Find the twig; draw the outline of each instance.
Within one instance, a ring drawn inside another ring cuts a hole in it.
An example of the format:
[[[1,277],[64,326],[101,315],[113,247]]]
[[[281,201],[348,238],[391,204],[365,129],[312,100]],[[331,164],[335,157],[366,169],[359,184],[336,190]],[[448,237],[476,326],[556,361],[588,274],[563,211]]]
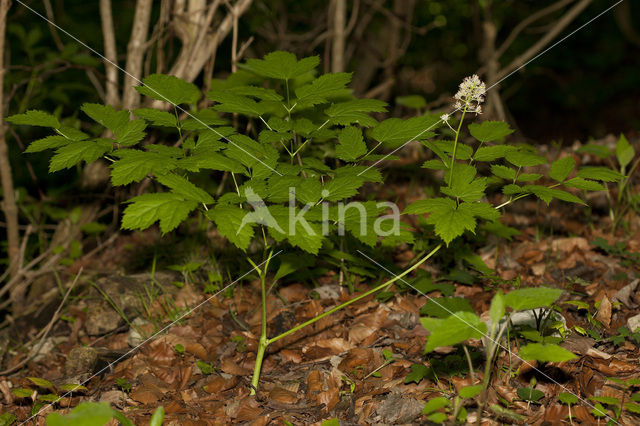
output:
[[[118,68],[113,64],[117,64],[117,54],[114,27],[113,21],[111,0],[100,0],[100,13],[104,46],[105,57],[109,60],[105,62],[106,78],[105,85],[106,91],[105,100],[107,104],[116,107],[120,102],[118,90]]]
[[[62,301],[46,327],[37,334],[36,339],[41,335],[41,338],[36,350],[32,351],[28,356],[19,363],[12,367],[0,372],[0,375],[6,375],[14,372],[22,368],[25,364],[39,353],[47,337],[53,326],[59,317],[60,312],[66,301],[69,295],[75,286],[79,278],[83,271],[83,268],[81,267],[73,282],[65,294]]]

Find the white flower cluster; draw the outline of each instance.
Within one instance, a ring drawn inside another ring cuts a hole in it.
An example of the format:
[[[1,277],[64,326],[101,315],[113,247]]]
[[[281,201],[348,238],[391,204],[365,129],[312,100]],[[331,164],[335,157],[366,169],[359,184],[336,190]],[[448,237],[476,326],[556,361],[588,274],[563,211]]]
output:
[[[482,82],[478,76],[474,74],[474,75],[465,78],[459,86],[459,90],[454,97],[456,101],[454,105],[456,109],[460,110],[466,107],[466,110],[478,114],[482,111],[480,104],[484,101],[484,96],[486,92],[486,87],[484,82]]]

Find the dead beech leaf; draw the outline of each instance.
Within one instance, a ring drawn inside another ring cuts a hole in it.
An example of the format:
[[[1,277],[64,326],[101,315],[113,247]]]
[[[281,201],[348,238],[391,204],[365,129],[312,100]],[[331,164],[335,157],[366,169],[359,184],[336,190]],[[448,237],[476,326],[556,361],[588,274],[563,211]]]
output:
[[[307,398],[311,400],[316,400],[316,395],[322,391],[323,384],[323,380],[322,373],[318,370],[312,370],[307,377]]]
[[[159,401],[163,397],[162,393],[148,386],[139,386],[131,391],[129,395],[131,399],[146,405],[154,404]]]
[[[299,399],[296,393],[278,386],[275,386],[269,393],[269,397],[274,400],[281,403],[288,404],[293,404],[297,403]]]
[[[361,324],[356,324],[349,329],[349,342],[353,344],[357,344],[363,341],[375,332],[374,328]]]
[[[596,314],[595,318],[607,327],[610,327],[611,321],[612,305],[606,295],[603,295],[602,299],[601,299],[598,311]]]
[[[225,357],[221,363],[220,367],[222,371],[228,374],[239,376],[246,376],[252,373],[250,370],[243,368],[231,359]]]
[[[220,376],[212,377],[203,388],[206,392],[211,394],[219,392],[223,392],[228,390],[237,385],[238,381],[238,377],[234,376],[228,379]]]
[[[556,238],[552,241],[551,245],[553,250],[556,251],[570,252],[576,249],[583,251],[589,251],[590,247],[589,243],[585,238],[579,237],[573,237],[569,238]]]
[[[207,361],[209,360],[209,354],[201,343],[189,343],[184,346],[185,352],[193,354],[196,358]]]
[[[300,352],[301,351],[294,350],[284,349],[279,352],[279,353],[285,361],[291,362],[297,364],[299,364],[302,360],[302,356]]]
[[[332,338],[330,339],[326,339],[318,340],[315,344],[319,347],[332,349],[336,353],[340,353],[348,351],[354,347],[353,345],[346,340],[342,338]]]

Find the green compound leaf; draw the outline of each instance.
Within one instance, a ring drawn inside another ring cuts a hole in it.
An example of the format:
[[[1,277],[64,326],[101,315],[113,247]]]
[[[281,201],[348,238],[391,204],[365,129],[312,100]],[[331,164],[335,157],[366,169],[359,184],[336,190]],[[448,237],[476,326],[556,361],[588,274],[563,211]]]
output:
[[[616,157],[621,168],[623,169],[634,159],[635,153],[633,146],[630,145],[626,137],[622,134],[621,134],[616,146]]]
[[[457,312],[441,322],[440,326],[432,330],[427,342],[425,349],[425,353],[429,353],[438,347],[454,345],[465,341],[471,338],[479,338],[483,337],[487,330],[487,326],[475,313],[469,312]]]
[[[573,157],[564,157],[552,163],[549,174],[550,177],[558,182],[563,182],[573,170],[575,166],[575,161]]]
[[[491,221],[495,221],[501,216],[500,212],[491,205],[491,204],[483,202],[474,202],[472,203],[464,202],[459,205],[458,209],[470,212],[473,216]]]
[[[367,148],[363,138],[362,131],[355,127],[350,126],[344,128],[340,133],[338,137],[339,144],[336,148],[336,154],[337,158],[350,162],[355,160],[363,155],[367,153]]]
[[[86,141],[72,142],[57,149],[50,161],[49,168],[49,172],[55,172],[65,168],[69,168],[83,161],[89,163],[96,160],[106,153],[112,151],[112,144],[106,140],[98,140],[92,141]]]
[[[304,74],[312,70],[319,65],[319,56],[306,57],[298,61],[296,56],[289,52],[279,51],[275,51],[264,56],[264,59],[249,59],[241,67],[261,76],[275,79],[288,80]]]
[[[430,131],[438,127],[440,120],[437,116],[428,114],[421,116],[415,117],[405,120],[394,118],[387,119],[378,124],[371,132],[371,138],[390,147],[396,147],[413,140],[424,140],[433,137],[434,133]]]
[[[493,164],[495,165],[491,165],[491,172],[496,176],[503,179],[507,180],[511,180],[515,179],[516,175],[516,170],[506,166],[501,165],[497,165]]]
[[[191,104],[196,103],[200,98],[200,91],[196,85],[187,82],[175,76],[160,74],[151,74],[143,79],[144,86],[136,86],[135,89],[140,93],[154,99],[170,103],[173,105],[177,105],[186,103]]]
[[[177,120],[174,114],[164,111],[157,110],[152,108],[140,108],[132,111],[135,115],[156,126],[167,127],[177,127]]]
[[[359,188],[364,184],[364,179],[356,176],[344,176],[340,177],[337,177],[325,184],[322,193],[323,198],[329,201],[337,201],[354,196]]]
[[[209,91],[206,96],[211,100],[219,103],[213,107],[217,111],[246,115],[254,117],[260,116],[266,112],[268,108],[265,104],[257,102],[251,98],[230,93]]]
[[[73,127],[67,126],[62,126],[55,130],[60,135],[72,141],[80,141],[88,139],[89,135]]]
[[[111,106],[92,103],[85,103],[81,106],[81,110],[96,122],[114,132],[129,122],[129,113],[126,111],[117,111]]]
[[[21,125],[27,125],[44,127],[48,127],[56,129],[60,127],[60,123],[56,117],[46,112],[38,110],[29,110],[22,114],[15,115],[5,118],[5,120],[14,124]]]
[[[481,385],[472,385],[470,386],[466,386],[460,389],[459,393],[459,397],[467,399],[473,398],[478,395],[479,395],[482,390],[483,386]]]
[[[473,156],[476,161],[481,161],[488,162],[493,161],[497,159],[502,158],[508,153],[517,150],[517,148],[510,145],[498,145],[494,146],[484,146],[479,148]]]
[[[376,125],[377,121],[368,115],[368,113],[375,112],[382,112],[386,111],[386,102],[373,99],[360,99],[334,104],[325,110],[325,114],[329,117],[329,121],[334,124],[347,125],[357,123],[364,127],[371,127]]]
[[[425,98],[419,95],[409,95],[407,96],[402,96],[395,99],[396,104],[404,106],[408,108],[419,109],[425,108],[427,104]]]
[[[218,204],[214,209],[210,209],[206,214],[208,218],[214,221],[217,227],[218,231],[232,243],[243,251],[247,249],[254,234],[253,226],[255,224],[249,220],[243,221],[248,212],[235,206]]]
[[[152,225],[156,221],[160,220],[160,228],[163,234],[175,229],[181,222],[185,220],[191,211],[197,207],[197,202],[189,200],[184,200],[184,198],[174,193],[152,193],[138,196],[128,200],[129,205],[125,208],[123,216],[122,225],[122,229],[145,229]]]
[[[125,185],[134,182],[138,182],[151,173],[159,175],[167,173],[177,167],[177,161],[171,157],[157,153],[131,149],[120,149],[112,154],[121,158],[112,164],[111,178],[113,186]]]
[[[505,157],[507,161],[514,165],[518,167],[523,167],[534,166],[547,163],[546,159],[535,153],[528,151],[522,150],[517,151],[513,151],[506,153]]]
[[[231,93],[243,96],[247,96],[262,100],[277,101],[282,101],[283,97],[274,90],[261,87],[253,86],[236,86],[228,89]]]
[[[508,135],[514,132],[514,130],[509,128],[507,123],[500,121],[485,121],[479,124],[475,123],[470,124],[468,128],[472,136],[481,142],[487,142],[496,141],[501,142]]]
[[[528,182],[537,180],[541,178],[542,176],[541,174],[533,173],[523,173],[519,175],[518,174],[516,181],[519,182]]]
[[[597,180],[607,182],[615,182],[621,180],[623,177],[623,175],[616,171],[605,167],[595,166],[590,166],[579,169],[577,173],[578,177],[580,177],[593,180]]]
[[[214,134],[226,136],[235,133],[234,129],[230,127],[218,128],[215,131],[211,130],[211,126],[220,126],[228,124],[227,120],[219,116],[218,112],[213,108],[205,108],[192,113],[190,118],[182,121],[180,125],[183,130],[205,130]]]
[[[174,174],[158,175],[158,181],[164,185],[172,189],[174,193],[188,200],[196,201],[201,203],[210,204],[214,202],[213,197],[203,190],[199,188],[191,182],[185,178]]]
[[[47,149],[55,149],[69,144],[69,140],[62,136],[58,135],[52,135],[32,142],[25,151],[27,153],[32,153],[39,152],[43,151]]]
[[[145,137],[145,130],[147,125],[145,121],[140,119],[135,119],[137,120],[130,121],[115,130],[115,138],[117,143],[123,146],[131,146],[137,143]]]
[[[604,186],[597,182],[590,180],[584,179],[580,177],[575,177],[564,182],[563,184],[568,187],[571,187],[583,190],[592,191],[602,191],[607,189]]]
[[[553,198],[559,199],[563,201],[586,205],[586,203],[579,198],[565,191],[553,188],[537,185],[528,185],[523,188],[526,192],[532,193],[542,200],[548,205]]]
[[[300,87],[294,91],[298,99],[297,102],[309,105],[315,105],[325,103],[331,98],[341,96],[349,93],[345,86],[351,81],[352,73],[332,73],[330,74],[325,74],[312,81],[310,84]]]
[[[452,197],[468,202],[475,201],[483,197],[487,185],[487,181],[485,177],[474,179],[477,172],[475,168],[466,164],[454,164],[453,170],[446,173],[445,180],[449,181],[449,176],[452,172],[451,185],[448,187],[441,187],[441,192]]]
[[[614,153],[610,149],[604,146],[595,144],[588,144],[578,148],[577,152],[581,153],[585,153],[594,155],[600,158],[600,159],[604,159],[612,155]]]
[[[91,402],[82,402],[68,414],[64,416],[54,412],[50,414],[46,417],[46,424],[49,426],[88,426],[103,425],[110,421],[116,411],[106,402],[99,403]],[[126,425],[131,424],[130,420]]]
[[[505,295],[505,304],[515,310],[527,310],[542,307],[548,307],[556,301],[564,291],[564,290],[545,287],[537,287],[535,288],[525,288],[512,291]]]
[[[562,362],[577,358],[576,355],[560,346],[553,344],[530,343],[522,347],[519,352],[519,356],[528,361],[531,360],[535,360],[541,362]]]
[[[421,200],[408,206],[404,213],[431,213],[426,221],[429,224],[434,225],[436,234],[448,245],[452,240],[461,235],[467,230],[474,232],[476,225],[476,221],[472,212],[469,208],[458,208],[454,200],[446,198],[434,198],[436,199]]]
[[[278,225],[277,227],[269,226],[269,234],[277,241],[281,241],[286,238],[290,244],[308,252],[316,255],[322,245],[323,237],[321,227],[317,224],[310,221],[311,217],[311,213],[307,214],[305,209],[291,209],[285,206],[270,206],[269,211],[273,216]]]
[[[418,384],[423,378],[427,376],[429,372],[429,368],[423,364],[412,364],[410,368],[411,371],[407,375],[404,380],[404,383],[407,384],[413,382]]]

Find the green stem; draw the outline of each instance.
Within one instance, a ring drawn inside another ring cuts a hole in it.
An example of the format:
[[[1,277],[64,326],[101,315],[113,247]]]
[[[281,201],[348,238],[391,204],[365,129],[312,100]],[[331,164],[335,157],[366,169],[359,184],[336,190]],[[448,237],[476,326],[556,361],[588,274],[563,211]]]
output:
[[[414,270],[431,257],[443,246],[439,244],[428,254],[414,265],[406,270],[401,274],[396,276],[392,279],[358,296],[311,319],[277,336],[267,340],[267,344],[273,343],[307,326],[312,324],[329,315],[351,304],[380,290],[405,276],[409,273]]]
[[[456,136],[454,141],[454,145],[449,172],[448,186],[451,186],[453,173],[453,169],[455,161],[459,136],[464,119],[467,109],[468,105],[466,103],[456,132]]]
[[[273,254],[272,250],[268,256],[263,268],[261,269],[257,269],[260,275],[261,293],[261,305],[262,314],[261,331],[254,369],[251,385],[250,395],[255,395],[258,387],[261,368],[265,352],[268,345],[267,330],[266,282],[266,276],[269,264]]]

